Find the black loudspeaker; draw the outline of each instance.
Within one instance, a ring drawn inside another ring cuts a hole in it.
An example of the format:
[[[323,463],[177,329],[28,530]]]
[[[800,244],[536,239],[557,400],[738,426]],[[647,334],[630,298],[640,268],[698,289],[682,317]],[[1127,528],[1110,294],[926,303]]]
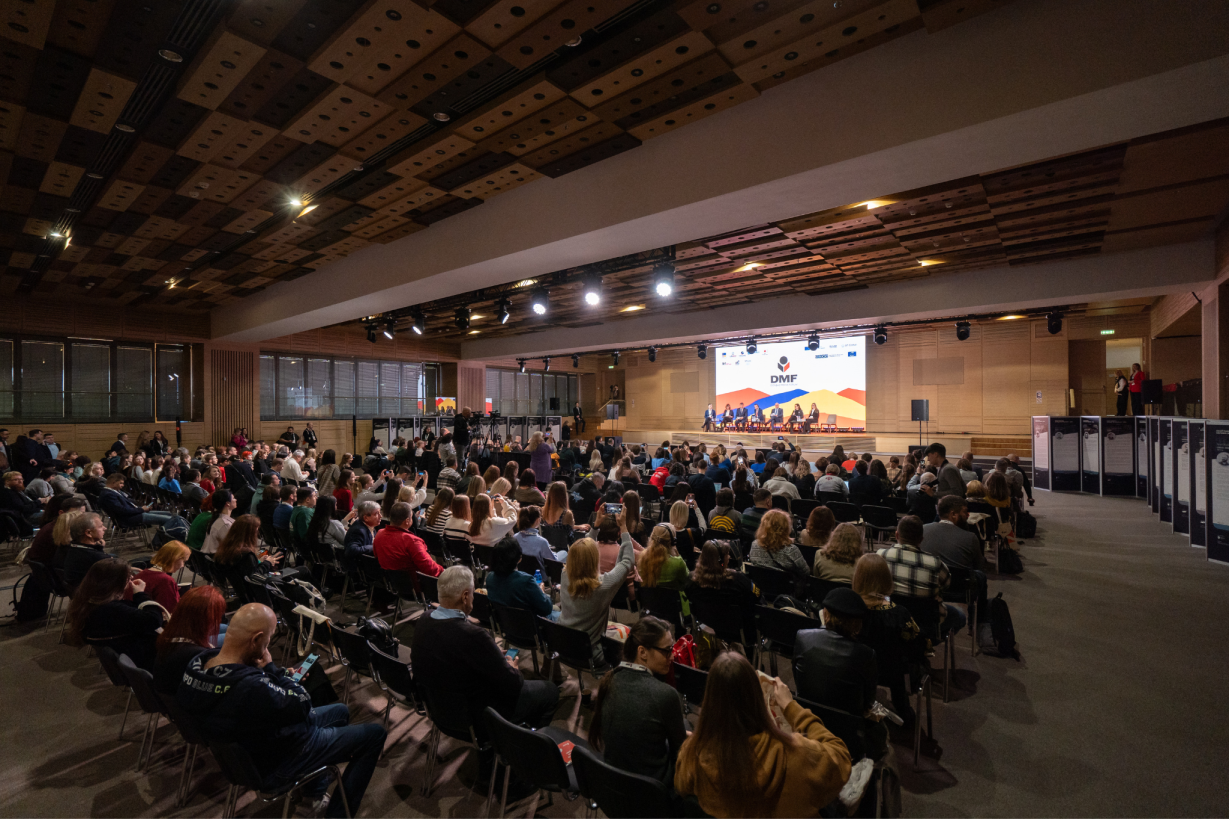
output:
[[[928,399],[913,399],[911,402],[911,420],[915,422],[929,421],[929,403]]]
[[[1141,389],[1142,402],[1145,404],[1160,404],[1163,400],[1162,379],[1147,379],[1143,381]]]
[[[550,411],[555,412],[559,411],[559,401],[558,397],[551,397],[549,400],[549,407]]]

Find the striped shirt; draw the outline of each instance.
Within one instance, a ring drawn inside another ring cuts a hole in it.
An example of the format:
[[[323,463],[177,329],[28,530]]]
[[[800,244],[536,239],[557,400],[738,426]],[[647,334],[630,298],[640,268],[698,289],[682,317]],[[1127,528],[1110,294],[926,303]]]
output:
[[[941,590],[948,586],[950,577],[946,566],[939,558],[922,552],[916,547],[904,544],[898,544],[878,550],[878,554],[886,560],[894,578],[894,593],[907,596],[928,598],[939,596]]]

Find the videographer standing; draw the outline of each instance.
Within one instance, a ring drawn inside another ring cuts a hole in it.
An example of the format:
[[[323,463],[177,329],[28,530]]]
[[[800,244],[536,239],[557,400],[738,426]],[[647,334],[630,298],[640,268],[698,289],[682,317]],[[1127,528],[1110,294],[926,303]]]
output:
[[[453,443],[456,449],[458,461],[463,469],[465,458],[470,442],[469,418],[473,415],[470,407],[466,406],[454,417],[453,438]]]

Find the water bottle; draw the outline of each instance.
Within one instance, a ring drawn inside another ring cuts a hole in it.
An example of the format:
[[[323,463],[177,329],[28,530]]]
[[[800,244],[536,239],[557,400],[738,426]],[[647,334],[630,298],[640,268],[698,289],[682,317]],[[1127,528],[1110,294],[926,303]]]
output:
[[[534,580],[535,584],[541,585],[543,581],[542,574],[540,570],[536,570],[534,576]]]

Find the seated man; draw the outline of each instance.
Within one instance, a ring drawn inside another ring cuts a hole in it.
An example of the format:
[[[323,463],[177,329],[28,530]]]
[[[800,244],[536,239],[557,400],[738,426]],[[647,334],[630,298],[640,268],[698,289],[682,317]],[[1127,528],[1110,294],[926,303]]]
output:
[[[76,516],[71,522],[70,528],[71,544],[57,548],[53,560],[53,565],[64,570],[66,582],[74,589],[84,578],[94,563],[114,556],[105,551],[105,542],[106,526],[97,513],[87,512]]]
[[[397,502],[392,506],[389,525],[375,534],[372,543],[372,549],[381,568],[390,571],[407,571],[417,590],[418,584],[417,572],[437,578],[443,570],[431,557],[424,542],[409,531],[412,518],[412,507],[406,502]],[[377,506],[377,523],[379,513]]]
[[[306,543],[306,534],[314,513],[317,500],[317,492],[315,488],[308,486],[297,488],[295,496],[295,504],[289,517],[289,528],[292,535],[293,542],[301,545]]]
[[[913,597],[932,598],[941,603],[941,593],[950,584],[950,574],[943,561],[932,555],[923,553],[920,548],[925,533],[922,520],[912,514],[901,518],[897,525],[895,545],[878,550],[878,554],[886,560],[893,576],[894,594]],[[965,614],[959,607],[949,604],[942,604],[940,611],[940,634],[927,634],[933,640],[938,640],[941,635],[961,629],[967,621]]]
[[[357,567],[360,554],[372,554],[374,550],[374,540],[376,529],[381,520],[381,513],[380,506],[373,502],[364,502],[356,508],[357,518],[347,531],[344,541],[345,555],[345,562],[348,569]]]
[[[921,550],[940,559],[948,568],[968,569],[976,589],[975,599],[982,612],[986,612],[987,579],[984,572],[986,565],[981,542],[976,533],[966,528],[969,515],[967,502],[964,497],[949,495],[939,499],[938,508],[939,521],[924,526]]]
[[[875,650],[857,641],[868,608],[860,595],[848,588],[837,588],[828,592],[823,601],[822,617],[825,628],[800,630],[797,634],[794,651],[794,677],[799,697],[862,717],[875,701],[878,681]],[[875,723],[873,728],[867,723],[868,754],[877,759],[886,752],[887,733],[885,726]]]
[[[739,406],[735,412],[735,423],[736,429],[747,429],[748,412],[743,403],[740,403]]]
[[[21,472],[15,471],[5,472],[3,478],[4,484],[0,491],[0,508],[10,512],[26,524],[34,527],[42,521],[43,507],[48,501],[49,497],[34,500],[26,494],[24,478]],[[23,526],[23,534],[27,533]]]
[[[346,799],[325,796],[329,781],[322,776],[309,786],[308,795],[315,798],[314,815],[343,816],[346,802],[353,816],[357,811],[383,749],[386,732],[378,722],[349,725],[349,706],[339,703],[313,709],[309,694],[272,660],[268,647],[278,625],[273,611],[260,603],[243,605],[230,620],[223,647],[204,651],[191,660],[176,694],[179,704],[198,719],[198,725],[211,743],[235,743],[247,750],[261,776],[263,789],[276,790],[325,765],[348,763],[341,779]]]
[[[841,467],[835,463],[829,463],[825,470],[825,474],[816,479],[815,489],[817,499],[820,492],[837,492],[844,496],[844,500],[849,500],[849,490],[844,480],[840,478]]]
[[[463,696],[470,706],[470,713],[479,713],[488,705],[514,723],[524,723],[533,728],[542,728],[551,722],[558,702],[559,688],[548,680],[524,680],[514,660],[506,659],[489,632],[468,620],[473,605],[474,580],[469,568],[453,565],[441,574],[438,581],[440,607],[416,621],[412,647],[416,682],[426,691],[447,691]]]
[[[131,527],[143,525],[163,525],[175,517],[173,512],[151,511],[151,506],[139,506],[124,493],[125,476],[117,471],[106,478],[106,486],[99,495],[99,508],[104,512],[120,527]]]
[[[772,493],[767,488],[757,488],[752,495],[754,506],[745,510],[741,515],[740,524],[740,534],[743,540],[749,544],[754,537],[764,514],[772,508]]]
[[[277,530],[289,534],[290,528],[290,520],[294,510],[294,504],[297,494],[297,487],[292,484],[286,484],[279,489],[279,502],[272,515],[272,525]]]
[[[773,408],[770,413],[770,421],[774,429],[778,429],[784,424],[784,411],[778,402]]]

